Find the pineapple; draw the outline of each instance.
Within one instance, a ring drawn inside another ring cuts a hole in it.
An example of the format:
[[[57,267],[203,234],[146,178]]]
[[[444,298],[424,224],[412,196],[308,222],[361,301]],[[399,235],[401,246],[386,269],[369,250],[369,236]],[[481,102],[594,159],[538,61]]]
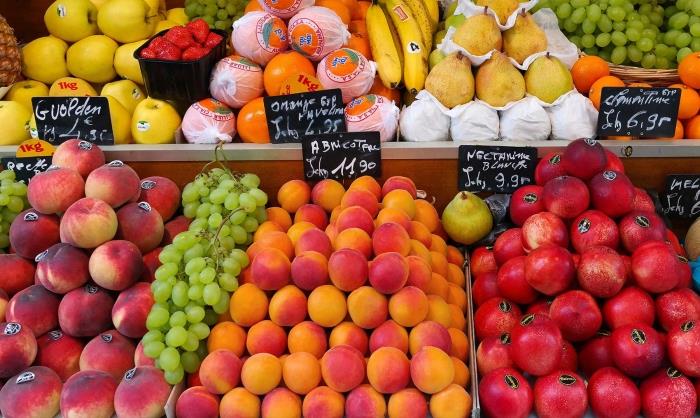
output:
[[[19,79],[21,72],[21,58],[20,49],[15,38],[13,30],[2,15],[0,15],[0,87],[9,86]]]

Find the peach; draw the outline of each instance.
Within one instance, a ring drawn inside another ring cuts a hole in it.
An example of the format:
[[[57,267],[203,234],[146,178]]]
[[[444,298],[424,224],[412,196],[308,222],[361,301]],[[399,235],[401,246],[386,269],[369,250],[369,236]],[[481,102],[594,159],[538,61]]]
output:
[[[35,269],[34,264],[15,254],[0,254],[0,269],[3,273],[0,279],[0,289],[4,290],[10,298],[16,293],[34,284]]]
[[[455,265],[461,269],[464,263],[464,256],[461,250],[451,245],[447,245],[447,254],[446,256],[449,263]]]
[[[80,370],[100,370],[108,373],[116,379],[121,378],[126,371],[134,367],[134,361],[135,345],[128,339],[120,334],[115,330],[111,330],[103,333],[89,341],[83,351],[80,357]]]
[[[89,258],[83,251],[68,244],[59,243],[54,245],[36,257],[37,263],[36,276],[36,280],[49,291],[60,294],[64,294],[82,286],[90,279],[89,272]]]
[[[240,379],[242,363],[238,356],[231,351],[226,349],[220,349],[209,353],[204,359],[200,365],[199,374],[200,380],[207,391],[213,394],[224,394],[238,386]]]
[[[383,224],[388,223],[395,223],[403,227],[407,232],[409,228],[412,221],[404,211],[396,208],[387,207],[380,210],[375,220],[375,223],[377,227]]]
[[[336,207],[340,205],[343,196],[345,192],[344,186],[336,180],[330,179],[324,179],[315,184],[311,192],[311,197],[314,204],[318,205],[328,212],[332,211]]]
[[[136,348],[134,355],[134,363],[135,367],[150,366],[155,367],[155,360],[147,356],[144,351],[143,341],[139,341]]]
[[[435,207],[430,203],[425,200],[421,199],[416,199],[414,202],[416,209],[416,213],[413,220],[421,223],[426,226],[429,231],[433,234],[441,226],[440,217]]]
[[[440,324],[445,328],[449,328],[451,325],[450,318],[451,320],[451,315],[448,304],[440,296],[432,295],[428,295],[428,314],[426,317],[426,321],[432,321],[436,322]]]
[[[409,334],[404,328],[391,320],[389,320],[373,330],[369,340],[369,349],[372,353],[383,347],[394,347],[407,354],[409,347]]]
[[[269,320],[265,320],[254,324],[248,331],[246,344],[247,352],[251,354],[264,353],[269,353],[279,357],[285,352],[287,337],[283,328]]]
[[[304,395],[308,393],[319,385],[321,378],[321,370],[319,361],[314,355],[306,352],[297,352],[289,355],[285,360],[282,367],[282,375],[285,386],[294,392],[300,395]]]
[[[301,418],[302,410],[302,402],[298,395],[285,388],[276,388],[265,395],[262,402],[261,409],[261,418]]]
[[[239,357],[242,357],[245,351],[246,332],[242,327],[235,323],[228,321],[224,321],[216,324],[211,330],[207,340],[207,349],[209,353],[219,349],[227,349],[231,351]]]
[[[404,256],[409,255],[411,248],[411,239],[405,229],[397,223],[389,222],[378,226],[372,235],[372,244],[374,253],[377,255],[388,252],[397,252]]]
[[[373,329],[385,322],[388,315],[388,302],[385,296],[373,288],[368,286],[364,286],[355,290],[349,295],[347,300],[348,312],[353,322],[364,329]]]
[[[285,233],[292,225],[292,219],[288,211],[280,207],[266,207],[267,220],[276,223]]]
[[[87,141],[83,141],[78,139],[70,139],[57,146],[52,157],[52,164],[62,167],[69,168],[75,170],[84,178],[95,169],[105,164],[105,156],[102,150],[98,147]]]
[[[337,229],[334,224],[333,225],[332,223],[328,225],[324,231],[333,244],[338,234]]]
[[[365,208],[358,206],[351,206],[343,208],[339,213],[335,225],[338,233],[339,233],[346,229],[353,228],[358,228],[363,230],[368,234],[372,234],[374,230],[374,221],[372,216]]]
[[[366,190],[370,192],[378,199],[381,197],[382,189],[381,185],[377,181],[376,179],[370,176],[362,176],[357,178],[353,181],[348,189],[359,188]]]
[[[463,289],[465,285],[465,273],[461,267],[451,263],[448,263],[448,274],[446,278],[450,283],[455,285]]]
[[[450,304],[454,304],[464,311],[466,311],[467,307],[467,298],[466,291],[453,283],[448,283],[448,293],[446,301]]]
[[[181,232],[187,231],[189,227],[191,221],[183,215],[181,215],[172,219],[164,224],[164,232],[163,239],[160,245],[164,246],[170,244],[175,236]]]
[[[449,328],[448,332],[451,338],[451,350],[449,354],[463,361],[467,361],[469,350],[469,341],[467,336],[465,332],[459,329],[453,328]]]
[[[429,403],[431,416],[434,418],[465,418],[471,415],[472,401],[471,397],[463,387],[455,384],[452,384],[441,391],[432,395]]]
[[[386,179],[382,187],[382,195],[385,196],[390,192],[394,190],[399,189],[407,191],[414,199],[417,193],[417,189],[415,183],[410,178],[402,176],[392,176]]]
[[[104,331],[110,329],[112,325],[111,316],[111,311],[114,304],[114,300],[110,294],[104,289],[90,283],[82,287],[71,291],[64,296],[59,305],[58,314],[59,324],[62,330],[67,334],[74,337],[93,337]]]
[[[61,416],[65,418],[111,418],[114,413],[114,398],[117,387],[117,380],[108,373],[96,370],[79,371],[64,382],[60,395],[60,406]]]
[[[346,191],[341,200],[341,208],[347,208],[357,206],[364,208],[371,216],[373,218],[379,213],[379,205],[377,197],[371,192],[367,190],[359,188],[351,188]]]
[[[117,211],[118,226],[117,233],[117,238],[129,241],[135,244],[142,253],[146,253],[156,248],[161,243],[164,233],[164,226],[162,218],[158,211],[154,210],[149,203],[143,201],[138,203],[130,203],[125,205]]]
[[[343,395],[326,386],[321,386],[314,389],[306,395],[303,401],[302,411],[304,418],[344,418],[344,406],[345,400]]]
[[[453,362],[455,373],[453,383],[465,388],[466,388],[469,383],[470,379],[470,375],[469,370],[465,362],[456,357],[450,356]]]
[[[321,360],[321,371],[324,382],[332,389],[338,392],[346,392],[351,390],[360,385],[365,377],[365,361],[361,353],[353,347],[346,345],[339,345],[328,350],[323,356]]]
[[[90,173],[85,181],[85,197],[102,200],[112,207],[117,208],[130,201],[136,200],[140,194],[140,180],[136,172],[129,166],[118,160],[113,161],[97,168]]]
[[[328,216],[325,211],[321,206],[314,204],[305,204],[300,207],[295,213],[294,220],[295,223],[304,221],[309,222],[313,224],[318,228],[322,230],[329,224]]]
[[[297,256],[302,253],[308,251],[315,251],[322,254],[327,258],[332,254],[333,246],[327,234],[321,229],[314,228],[305,231],[301,234],[294,247],[295,253]]]
[[[208,392],[206,388],[202,386],[195,386],[187,389],[178,397],[175,408],[175,413],[177,417],[185,418],[189,417],[206,418],[219,418],[219,401],[217,397]]]
[[[365,330],[351,322],[343,322],[334,327],[329,336],[329,344],[331,348],[339,345],[349,345],[355,348],[364,355],[367,353],[369,340]]]
[[[428,298],[422,290],[413,286],[406,286],[393,295],[389,301],[389,312],[392,319],[398,324],[404,327],[412,327],[425,320],[429,310]]]
[[[308,184],[301,180],[290,180],[283,184],[279,189],[277,195],[277,200],[281,207],[289,213],[294,213],[305,204],[309,203],[311,196],[311,190]]]
[[[418,241],[427,246],[431,245],[432,239],[432,234],[430,230],[423,224],[417,221],[410,221],[409,225],[406,229],[410,238]]]
[[[122,240],[114,240],[103,244],[98,247],[92,252],[89,262],[89,269],[90,275],[96,284],[109,290],[121,291],[131,286],[141,275],[143,268],[143,261],[138,247],[130,241]]]
[[[24,258],[33,259],[40,253],[60,241],[59,228],[59,218],[54,214],[43,214],[33,209],[27,209],[16,216],[10,225],[9,234],[9,238],[10,244],[16,254]]]
[[[69,336],[58,330],[53,330],[43,335],[37,339],[37,345],[38,349],[35,361],[36,365],[48,367],[55,371],[63,381],[65,381],[80,370],[79,361],[84,345],[82,341],[76,338]]]
[[[429,295],[434,295],[446,300],[448,296],[449,292],[449,284],[445,277],[437,273],[433,272],[431,275],[431,280],[428,286],[427,292],[425,292]]]
[[[428,414],[428,405],[423,394],[415,388],[407,388],[395,393],[390,396],[388,403],[388,418],[425,418]]]
[[[303,221],[302,222],[296,223],[290,226],[286,233],[289,239],[293,246],[295,246],[303,233],[309,230],[313,229],[317,229],[315,225],[309,222]]]
[[[409,255],[406,259],[409,269],[409,273],[407,281],[407,286],[413,286],[418,288],[424,292],[426,292],[432,279],[432,271],[429,263],[419,256],[413,255]]]
[[[268,232],[272,232],[274,231],[286,233],[277,223],[268,220],[261,223],[258,227],[253,236],[253,241],[259,240],[262,236]]]
[[[369,264],[368,275],[369,281],[373,288],[384,294],[393,294],[403,288],[408,278],[408,264],[403,256],[396,252],[387,252],[377,255]]]
[[[35,336],[29,328],[15,322],[1,322],[0,327],[3,333],[0,333],[0,378],[7,378],[16,374],[28,367],[34,362],[37,354],[37,342]]]
[[[311,291],[318,287],[328,283],[328,262],[326,257],[321,253],[314,251],[304,251],[296,256],[292,262],[290,272],[292,280],[297,287],[307,291]]]
[[[323,327],[333,327],[343,321],[347,313],[347,309],[345,295],[336,287],[329,285],[323,285],[313,290],[308,297],[308,310],[309,316],[313,322]]]
[[[294,256],[294,245],[295,245],[286,233],[279,231],[269,231],[260,235],[254,243],[255,247],[248,250],[251,261],[261,250],[269,247],[277,249],[284,253],[290,261]]]
[[[40,366],[35,366],[27,369],[7,381],[0,391],[0,412],[6,418],[19,417],[55,417],[59,412],[59,406],[62,383],[60,379],[53,370]]]
[[[310,321],[305,321],[296,325],[289,331],[287,344],[290,353],[305,352],[309,353],[320,359],[326,351],[328,345],[326,339],[325,331],[322,327],[315,323]]]
[[[139,201],[147,202],[153,209],[159,213],[163,221],[166,222],[172,218],[179,208],[181,200],[181,194],[177,184],[167,177],[157,176],[152,176],[141,179]]]
[[[405,388],[408,384],[410,380],[410,363],[404,352],[394,347],[381,347],[372,353],[367,364],[367,375],[369,382],[374,389],[381,393],[390,394],[397,392]]]
[[[261,403],[259,397],[251,393],[246,389],[242,387],[238,387],[227,393],[221,400],[219,408],[219,414],[221,418],[256,418],[260,416],[260,405]]]
[[[303,292],[297,287],[293,285],[287,285],[275,293],[270,300],[269,305],[269,314],[271,321],[280,326],[287,327],[293,326],[301,322],[306,318],[307,312],[307,299]]]
[[[450,311],[450,323],[451,327],[459,329],[466,329],[466,321],[464,311],[456,305],[448,304],[448,307]]]
[[[432,346],[440,349],[447,353],[451,352],[451,337],[445,326],[433,321],[424,321],[413,328],[409,334],[409,343],[410,353],[414,355],[426,346]]]
[[[372,239],[365,231],[359,228],[348,228],[338,233],[333,241],[333,247],[336,251],[344,249],[353,249],[361,253],[366,258],[370,258],[373,252],[372,245]]]
[[[164,413],[164,408],[170,395],[171,389],[165,379],[162,371],[152,367],[147,366],[131,369],[126,373],[116,389],[114,401],[116,414],[120,417],[136,417],[151,418],[161,417]]]
[[[417,256],[421,258],[425,261],[430,265],[430,252],[428,248],[417,240],[410,240],[411,249],[408,256]]]
[[[268,310],[268,299],[266,294],[254,284],[250,283],[242,284],[232,295],[230,302],[230,314],[233,321],[240,326],[247,327],[251,326],[261,321],[266,317]]]
[[[414,384],[418,389],[427,394],[433,394],[439,392],[452,384],[454,377],[454,365],[449,355],[440,349],[432,346],[422,348],[419,352],[414,354],[411,360],[410,369],[411,377]]]
[[[241,381],[243,386],[250,392],[256,395],[264,395],[277,387],[281,380],[282,376],[282,367],[279,359],[273,355],[268,353],[258,353],[250,356],[243,364],[241,372]]]
[[[277,290],[288,284],[290,280],[291,270],[291,264],[288,257],[281,251],[275,248],[262,248],[252,261],[251,266],[251,279],[261,290]]]
[[[31,330],[34,334],[37,337],[45,333],[58,326],[58,308],[60,300],[56,295],[50,292],[40,285],[33,285],[15,294],[10,300],[7,306],[5,317],[7,322],[16,322]]]
[[[27,199],[30,204],[36,211],[46,214],[52,214],[63,213],[74,203],[84,196],[85,183],[81,175],[76,170],[55,166],[51,166],[47,171],[39,173],[33,177],[27,188]]]
[[[337,206],[331,211],[329,219],[329,225],[334,225],[336,222],[339,215],[343,208],[341,206]]]
[[[360,287],[366,282],[368,275],[368,264],[365,256],[356,250],[346,248],[334,252],[330,257],[328,261],[328,273],[331,281],[338,289],[350,292]]]
[[[382,418],[386,416],[386,403],[384,397],[370,385],[364,384],[351,391],[347,396],[345,406],[345,414],[347,418]]]
[[[112,320],[117,330],[123,335],[130,338],[140,338],[147,332],[146,325],[146,319],[154,303],[150,286],[146,283],[141,282],[136,284],[120,293],[112,309]]]
[[[62,242],[81,248],[92,249],[114,238],[117,230],[117,219],[116,214],[112,208],[106,203],[100,200],[87,197],[77,201],[66,210],[61,220],[60,227],[60,236]]]

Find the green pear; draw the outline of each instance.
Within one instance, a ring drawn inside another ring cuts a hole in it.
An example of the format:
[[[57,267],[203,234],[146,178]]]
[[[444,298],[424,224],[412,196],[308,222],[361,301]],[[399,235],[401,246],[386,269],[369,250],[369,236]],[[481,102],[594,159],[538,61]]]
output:
[[[490,233],[493,225],[493,218],[490,210],[486,203],[478,196],[469,192],[464,191],[458,193],[445,208],[442,215],[442,224],[446,232],[452,240],[465,245],[469,245],[478,241]]]
[[[521,73],[515,68],[510,60],[503,54],[499,52],[494,52],[491,58],[481,65],[476,75],[475,83],[476,89],[476,97],[494,107],[501,107],[513,101],[517,101],[525,96],[525,81]]]
[[[518,15],[514,26],[503,33],[503,42],[504,52],[519,63],[522,64],[526,58],[538,52],[546,51],[547,47],[547,40],[544,32],[537,24],[529,13],[525,12],[526,13]]]
[[[468,17],[459,27],[451,39],[456,43],[472,54],[478,56],[484,55],[493,50],[500,51],[502,46],[502,38],[500,30],[492,16],[488,14],[479,14]]]
[[[449,17],[445,20],[445,26],[447,30],[451,27],[453,27],[458,28],[466,19],[465,15],[460,14],[458,15],[453,15]]]
[[[445,54],[441,51],[436,49],[437,50],[433,50],[429,56],[429,67],[431,71],[439,62],[440,62],[445,58]]]
[[[425,89],[430,92],[433,96],[445,106],[451,108],[468,102],[473,99],[474,93],[474,79],[471,70],[471,63],[468,58],[459,52],[448,55],[433,67],[427,77],[425,83]]]
[[[457,1],[453,1],[445,10],[443,15],[448,17],[454,15],[454,14],[459,2]]]
[[[560,96],[568,92],[574,88],[572,76],[568,68],[558,59],[548,55],[542,56],[533,61],[526,72],[524,77],[527,92],[545,102],[552,103],[557,100]]]
[[[476,4],[480,6],[486,6],[492,9],[496,14],[501,24],[505,24],[508,18],[517,10],[521,3],[517,0],[476,0]]]
[[[437,45],[436,46],[440,44],[444,38],[446,34],[446,30],[441,30],[437,32],[436,32],[433,37],[433,45]]]

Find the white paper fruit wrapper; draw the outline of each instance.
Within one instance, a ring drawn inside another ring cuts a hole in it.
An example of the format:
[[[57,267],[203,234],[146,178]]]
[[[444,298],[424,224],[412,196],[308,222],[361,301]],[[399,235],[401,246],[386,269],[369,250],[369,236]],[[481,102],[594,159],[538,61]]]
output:
[[[595,136],[598,113],[591,101],[588,98],[577,92],[572,92],[559,99],[564,99],[555,105],[545,109],[550,118],[552,130],[551,134],[552,140],[573,140],[579,138],[589,138]]]
[[[516,102],[506,110],[500,112],[500,136],[503,141],[536,141],[547,140],[551,132],[551,124],[549,116],[536,98],[532,97],[527,97]]]
[[[457,106],[448,111],[451,119],[450,130],[450,134],[453,141],[493,141],[499,139],[499,119],[498,112],[492,109],[481,102],[472,101],[465,104]]]
[[[357,132],[378,131],[380,134],[380,142],[386,142],[394,139],[398,128],[400,111],[394,102],[383,96],[371,94],[359,97],[351,101],[345,109],[345,115],[347,128],[348,132]],[[352,111],[356,108],[361,109],[366,109],[363,111]]]
[[[215,144],[221,141],[226,142],[231,142],[236,133],[236,124],[235,117],[232,111],[222,103],[214,99],[205,99],[191,105],[188,109],[183,118],[181,128],[187,142],[201,144]]]
[[[212,97],[220,101],[233,108],[238,109],[255,98],[259,97],[264,93],[263,72],[262,68],[244,57],[226,57],[219,61],[212,72],[210,84],[210,92]]]
[[[287,28],[284,22],[278,17],[266,12],[254,11],[246,14],[232,24],[233,30],[231,40],[232,45],[236,53],[249,59],[263,66],[267,64],[275,55],[288,49],[289,45],[286,30]]]
[[[513,27],[518,13],[522,12],[523,10],[528,11],[535,7],[539,0],[532,0],[521,3],[516,11],[513,12],[508,18],[506,22],[500,22],[495,11],[489,8],[487,13],[492,15],[501,31],[504,31]],[[455,14],[462,14],[468,17],[478,14],[483,14],[485,7],[476,4],[470,0],[459,0],[459,3],[455,10]]]
[[[450,122],[450,111],[426,90],[421,90],[417,95],[415,101],[409,106],[402,109],[399,122],[400,133],[403,140],[410,142],[445,141],[449,140]]]

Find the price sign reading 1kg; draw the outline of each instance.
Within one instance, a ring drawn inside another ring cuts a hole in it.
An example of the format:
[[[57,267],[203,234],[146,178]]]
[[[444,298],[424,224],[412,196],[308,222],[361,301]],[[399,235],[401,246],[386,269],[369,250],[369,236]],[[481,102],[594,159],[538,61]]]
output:
[[[264,97],[265,112],[270,139],[272,143],[300,143],[305,136],[342,132],[346,131],[344,111],[344,106],[340,89],[331,89],[312,92]]]
[[[667,137],[674,137],[681,93],[679,88],[646,88],[604,87],[602,93],[597,128],[597,134],[603,136]]]
[[[366,175],[377,177],[381,175],[381,149],[379,132],[354,132],[350,133],[324,134],[306,137],[302,143],[302,149],[305,178],[309,180],[334,179],[350,179]]]
[[[534,173],[537,162],[537,149],[532,147],[483,146],[461,145],[459,149],[458,182],[458,189],[462,191],[488,191],[504,193],[511,193],[521,186],[534,182]]]
[[[32,102],[38,137],[56,146],[70,139],[78,139],[101,145],[114,145],[114,139],[108,101],[106,97],[86,97],[32,97]]]
[[[664,213],[670,217],[687,218],[697,218],[700,214],[700,175],[679,174],[667,176],[664,192],[660,195],[661,204]]]

